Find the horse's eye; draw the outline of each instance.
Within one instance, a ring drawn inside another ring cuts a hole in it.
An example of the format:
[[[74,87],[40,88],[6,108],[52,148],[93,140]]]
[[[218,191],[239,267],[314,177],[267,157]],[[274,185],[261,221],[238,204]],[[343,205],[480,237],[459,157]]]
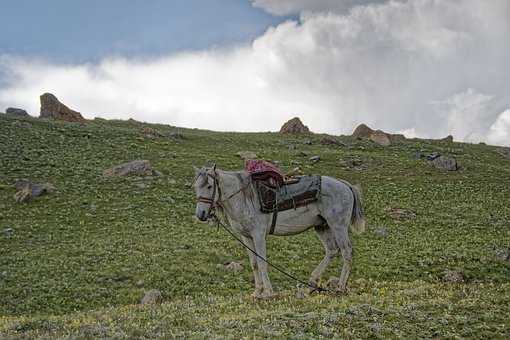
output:
[[[208,189],[210,190],[212,187],[212,185],[208,185],[207,188]]]

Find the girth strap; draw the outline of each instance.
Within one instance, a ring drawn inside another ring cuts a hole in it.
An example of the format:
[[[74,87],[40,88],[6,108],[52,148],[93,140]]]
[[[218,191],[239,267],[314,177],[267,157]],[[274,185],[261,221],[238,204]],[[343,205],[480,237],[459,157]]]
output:
[[[274,234],[274,232],[277,220],[278,210],[276,210],[273,212],[271,225],[270,229],[269,234]]]

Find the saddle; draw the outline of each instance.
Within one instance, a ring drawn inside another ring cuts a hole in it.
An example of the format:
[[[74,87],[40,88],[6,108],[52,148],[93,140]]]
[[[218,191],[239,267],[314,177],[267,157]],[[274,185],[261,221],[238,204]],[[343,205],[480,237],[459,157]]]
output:
[[[300,176],[285,180],[281,186],[274,186],[265,181],[255,181],[259,199],[262,213],[271,213],[293,209],[307,205],[318,200],[320,195],[321,183],[321,176]]]
[[[255,184],[260,204],[261,212],[273,214],[270,232],[271,235],[275,228],[278,212],[293,209],[307,205],[318,200],[320,196],[321,186],[321,176],[301,176],[288,178],[284,176],[278,167],[271,163],[261,160],[247,160],[245,166]]]

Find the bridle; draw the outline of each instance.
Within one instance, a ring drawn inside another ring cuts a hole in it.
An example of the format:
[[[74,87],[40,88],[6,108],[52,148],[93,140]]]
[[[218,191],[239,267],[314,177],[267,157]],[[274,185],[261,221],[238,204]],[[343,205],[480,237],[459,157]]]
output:
[[[217,207],[223,208],[223,203],[227,201],[238,194],[246,189],[251,183],[251,181],[224,199],[221,199],[222,193],[219,185],[218,176],[216,172],[216,164],[212,168],[213,175],[206,172],[206,176],[213,179],[213,192],[211,197],[198,196],[197,202],[205,203],[210,205],[207,212],[207,218],[215,217],[214,212]]]
[[[213,170],[214,175],[212,175],[208,173],[206,173],[207,177],[209,177],[213,179],[213,192],[211,197],[209,198],[210,197],[198,196],[197,201],[202,203],[209,204],[209,207],[207,212],[207,216],[210,217],[212,216],[212,213],[216,207],[221,205],[221,203],[219,202],[221,195],[220,189],[218,184],[218,180],[216,174],[216,169],[215,171],[216,165],[215,167],[214,165]],[[215,202],[216,192],[218,192],[218,202]]]

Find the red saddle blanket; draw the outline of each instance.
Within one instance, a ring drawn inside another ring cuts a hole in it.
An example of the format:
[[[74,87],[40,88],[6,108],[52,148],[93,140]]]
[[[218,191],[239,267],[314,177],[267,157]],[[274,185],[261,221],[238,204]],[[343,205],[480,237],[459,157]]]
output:
[[[255,180],[263,181],[274,186],[279,186],[283,185],[284,180],[284,176],[280,169],[275,165],[267,161],[261,160],[252,160],[246,160],[245,165],[245,169],[251,176]]]

